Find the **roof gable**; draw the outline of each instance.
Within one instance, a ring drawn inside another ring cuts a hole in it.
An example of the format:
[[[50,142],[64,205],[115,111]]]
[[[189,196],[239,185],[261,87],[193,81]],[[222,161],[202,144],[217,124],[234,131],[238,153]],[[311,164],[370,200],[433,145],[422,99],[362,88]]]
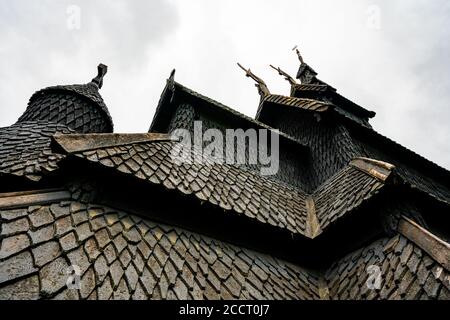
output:
[[[264,123],[247,116],[225,105],[190,89],[174,81],[174,73],[172,73],[161,95],[149,132],[156,132],[167,133],[170,121],[178,106],[183,103],[190,103],[193,107],[212,112],[218,116],[224,116],[228,118],[227,125],[231,128],[235,127],[242,128],[246,128],[267,129],[278,134],[281,138],[297,144],[301,147],[301,143],[292,137],[271,127]]]

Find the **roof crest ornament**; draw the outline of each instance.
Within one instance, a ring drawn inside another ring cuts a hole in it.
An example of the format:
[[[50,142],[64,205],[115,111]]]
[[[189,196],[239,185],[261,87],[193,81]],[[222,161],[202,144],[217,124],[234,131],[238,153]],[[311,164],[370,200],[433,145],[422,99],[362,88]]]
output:
[[[270,67],[278,72],[279,75],[284,76],[285,80],[286,80],[292,85],[296,85],[297,83],[295,79],[286,72],[284,71],[279,67],[274,67],[274,66],[270,64]]]
[[[236,64],[240,67],[240,68],[246,72],[246,76],[251,78],[256,82],[255,86],[258,88],[258,92],[262,98],[263,97],[264,97],[271,94],[267,86],[263,80],[255,75],[250,69],[246,69],[239,63]]]
[[[94,83],[99,89],[102,88],[103,82],[103,77],[106,75],[107,71],[107,66],[101,63],[100,63],[97,68],[98,72],[97,76],[91,80],[91,83]]]

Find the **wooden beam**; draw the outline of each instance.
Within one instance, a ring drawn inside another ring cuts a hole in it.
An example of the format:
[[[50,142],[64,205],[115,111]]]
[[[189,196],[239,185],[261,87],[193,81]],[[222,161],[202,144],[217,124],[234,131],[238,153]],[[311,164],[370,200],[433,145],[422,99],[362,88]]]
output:
[[[0,209],[12,209],[30,206],[33,205],[41,205],[61,201],[68,200],[72,198],[70,192],[64,190],[48,192],[42,190],[32,194],[27,194],[27,192],[23,192],[22,194],[18,193],[14,195],[4,196],[0,197]]]
[[[357,157],[350,162],[350,165],[362,171],[383,182],[385,182],[395,168],[395,166],[389,163],[373,159],[361,157]]]
[[[101,148],[124,145],[132,143],[141,143],[159,141],[169,141],[173,140],[168,134],[154,133],[121,134],[107,133],[97,133],[95,134],[55,134],[53,137],[53,143],[52,145],[56,151],[63,151],[66,153],[70,153],[86,151]]]
[[[437,262],[441,265],[448,271],[450,271],[450,244],[442,240],[410,219],[404,216],[403,215],[399,222],[398,228],[398,232],[414,243],[426,252]]]
[[[11,197],[26,195],[42,193],[46,193],[58,191],[64,191],[64,189],[60,188],[50,188],[50,189],[30,190],[23,191],[13,192],[0,193],[0,198]]]
[[[306,199],[306,209],[307,213],[306,228],[306,235],[310,238],[312,239],[319,235],[322,232],[319,221],[316,214],[316,210],[314,200],[311,196]]]

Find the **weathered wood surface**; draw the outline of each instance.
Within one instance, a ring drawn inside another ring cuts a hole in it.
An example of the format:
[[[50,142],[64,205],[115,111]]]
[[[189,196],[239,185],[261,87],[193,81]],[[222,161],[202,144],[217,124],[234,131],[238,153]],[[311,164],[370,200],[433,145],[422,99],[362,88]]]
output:
[[[2,196],[0,193],[0,209],[8,209],[19,208],[28,206],[33,205],[40,205],[60,201],[71,199],[71,195],[68,191],[62,190],[59,191],[36,191],[36,193],[30,193],[26,192],[22,193],[12,193]]]
[[[407,238],[413,242],[426,252],[450,272],[450,244],[442,240],[410,219],[406,217],[402,217],[399,222],[398,231]]]

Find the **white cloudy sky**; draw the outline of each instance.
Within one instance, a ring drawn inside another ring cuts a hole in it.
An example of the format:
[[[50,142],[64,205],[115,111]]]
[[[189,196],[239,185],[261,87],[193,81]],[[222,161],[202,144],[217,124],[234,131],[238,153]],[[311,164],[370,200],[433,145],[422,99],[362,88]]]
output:
[[[301,48],[305,60],[319,72],[319,77],[338,89],[340,93],[378,114],[372,123],[377,130],[445,167],[450,169],[450,69],[450,1],[400,0],[395,1],[359,0],[269,0],[192,0],[112,1],[0,0],[0,126],[12,125],[24,110],[29,97],[35,90],[50,85],[88,82],[95,74],[99,61],[110,66],[101,93],[114,119],[116,132],[146,132],[151,122],[160,93],[172,68],[177,68],[176,80],[189,87],[251,116],[255,114],[259,97],[252,83],[235,64],[238,60],[265,80],[273,93],[288,94],[288,84],[267,66],[271,63],[280,66],[295,76],[299,64],[291,50],[296,44]],[[68,28],[73,19],[73,5],[80,9],[80,29]]]

